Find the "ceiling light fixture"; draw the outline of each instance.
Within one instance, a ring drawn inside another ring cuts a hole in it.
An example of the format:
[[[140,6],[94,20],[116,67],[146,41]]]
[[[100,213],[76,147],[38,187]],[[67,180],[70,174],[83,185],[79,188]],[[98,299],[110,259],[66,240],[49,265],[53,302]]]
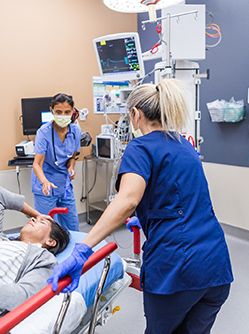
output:
[[[125,13],[134,13],[149,12],[150,21],[155,23],[156,19],[156,10],[157,10],[175,5],[183,1],[181,0],[103,0],[103,3],[109,8],[115,11]]]

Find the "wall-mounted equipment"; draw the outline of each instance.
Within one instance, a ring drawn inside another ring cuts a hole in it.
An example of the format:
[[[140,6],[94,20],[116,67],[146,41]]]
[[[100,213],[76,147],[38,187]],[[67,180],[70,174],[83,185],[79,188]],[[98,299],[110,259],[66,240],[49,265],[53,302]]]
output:
[[[105,113],[110,114],[121,114],[126,112],[126,101],[132,89],[129,85],[128,81],[103,81],[101,77],[93,77],[93,88],[94,110],[94,114],[101,114]]]
[[[124,33],[108,35],[97,38],[93,40],[95,50],[98,64],[101,76],[104,81],[130,81],[139,79],[144,77],[144,66],[143,62],[139,37],[138,33],[135,32],[131,33]]]
[[[227,122],[231,123],[238,122],[244,119],[245,117],[245,109],[244,102],[243,100],[235,101],[233,97],[232,97],[229,102],[226,101],[222,99],[223,100],[218,100],[218,99],[212,102],[207,103],[207,108],[208,108],[212,123],[213,122]]]

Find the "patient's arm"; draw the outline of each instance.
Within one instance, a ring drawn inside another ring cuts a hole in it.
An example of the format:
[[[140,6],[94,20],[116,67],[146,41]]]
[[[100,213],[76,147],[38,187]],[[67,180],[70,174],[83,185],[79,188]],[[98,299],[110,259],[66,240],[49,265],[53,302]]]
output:
[[[0,232],[2,232],[3,228],[4,210],[8,209],[9,210],[13,210],[21,212],[29,216],[30,217],[36,217],[40,215],[38,211],[34,209],[24,201],[25,199],[23,195],[21,195],[11,192],[0,186]]]
[[[0,309],[9,311],[13,309],[35,294],[46,286],[47,284],[46,280],[52,272],[56,261],[55,257],[45,249],[40,249],[36,246],[32,246],[37,248],[37,251],[34,247],[32,250],[32,255],[35,251],[37,253],[30,263],[25,268],[23,276],[16,283],[8,284],[4,284],[0,282]]]
[[[22,208],[24,203],[24,196],[17,194],[11,192],[2,187],[0,187],[0,232],[2,232],[3,228],[4,210],[8,209],[11,210],[21,211]]]
[[[23,206],[21,210],[21,212],[29,216],[29,217],[33,217],[37,218],[40,214],[41,215],[38,211],[34,209],[25,202],[24,202]]]

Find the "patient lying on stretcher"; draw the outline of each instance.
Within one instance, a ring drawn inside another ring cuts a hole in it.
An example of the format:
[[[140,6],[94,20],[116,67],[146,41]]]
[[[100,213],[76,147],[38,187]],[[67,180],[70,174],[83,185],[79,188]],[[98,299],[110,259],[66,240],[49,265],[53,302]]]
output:
[[[39,216],[36,218],[31,218],[29,222],[21,229],[20,237],[13,239],[9,239],[4,233],[0,232],[0,314],[6,311],[10,311],[39,291],[47,285],[46,280],[53,271],[53,269],[57,262],[54,255],[58,254],[65,249],[69,242],[69,236],[67,232],[49,216]],[[8,200],[3,205],[4,209],[8,209]],[[5,198],[2,195],[1,205]],[[8,192],[4,195],[8,196]]]

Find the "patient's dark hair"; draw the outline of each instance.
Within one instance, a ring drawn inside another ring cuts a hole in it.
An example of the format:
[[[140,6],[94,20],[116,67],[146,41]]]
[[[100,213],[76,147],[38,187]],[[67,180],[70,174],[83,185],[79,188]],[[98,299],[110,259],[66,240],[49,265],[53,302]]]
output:
[[[52,219],[49,219],[51,223],[51,230],[50,237],[56,241],[56,245],[52,247],[46,245],[46,246],[43,247],[45,248],[53,254],[56,255],[62,252],[67,246],[69,242],[69,234],[67,230],[62,227],[56,222],[51,218]]]
[[[56,245],[54,246],[44,245],[43,248],[45,248],[54,255],[56,255],[62,252],[67,246],[69,242],[70,237],[68,231],[64,228],[62,227],[50,217],[45,219],[49,219],[51,223],[51,228],[50,237],[56,241]],[[9,240],[14,241],[21,241],[21,240],[20,236],[16,237],[9,237]]]

